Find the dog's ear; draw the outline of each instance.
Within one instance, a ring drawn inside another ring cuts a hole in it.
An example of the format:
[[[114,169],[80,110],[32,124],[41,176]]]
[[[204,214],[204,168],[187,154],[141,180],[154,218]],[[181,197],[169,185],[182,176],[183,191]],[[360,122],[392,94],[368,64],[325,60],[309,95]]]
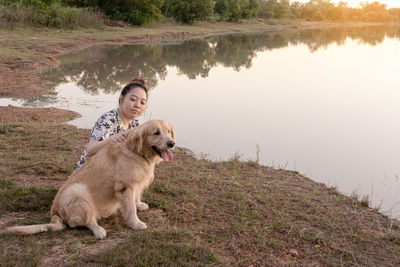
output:
[[[127,139],[127,144],[128,148],[137,154],[141,154],[142,151],[144,138],[145,132],[143,128],[139,126],[139,127],[131,129]]]

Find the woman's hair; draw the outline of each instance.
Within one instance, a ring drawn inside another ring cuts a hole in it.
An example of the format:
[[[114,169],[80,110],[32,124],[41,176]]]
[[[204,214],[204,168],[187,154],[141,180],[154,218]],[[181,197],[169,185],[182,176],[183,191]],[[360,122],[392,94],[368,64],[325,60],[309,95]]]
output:
[[[128,84],[124,86],[121,92],[120,96],[125,97],[128,92],[132,89],[138,87],[142,88],[146,93],[146,98],[148,98],[148,90],[143,79],[139,78],[133,78]],[[119,100],[119,103],[121,103],[121,97]]]

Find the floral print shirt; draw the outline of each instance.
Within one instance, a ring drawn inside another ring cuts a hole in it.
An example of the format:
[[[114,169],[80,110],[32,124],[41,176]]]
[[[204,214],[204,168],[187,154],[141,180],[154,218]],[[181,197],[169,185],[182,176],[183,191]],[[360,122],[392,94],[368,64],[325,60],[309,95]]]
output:
[[[91,134],[84,150],[79,160],[75,166],[74,171],[84,164],[86,158],[87,152],[87,147],[90,141],[91,140],[102,141],[106,139],[115,134],[127,131],[123,127],[119,119],[118,112],[117,108],[107,112],[102,115],[96,122],[92,130]],[[138,119],[132,119],[129,124],[129,129],[130,129],[139,125]]]

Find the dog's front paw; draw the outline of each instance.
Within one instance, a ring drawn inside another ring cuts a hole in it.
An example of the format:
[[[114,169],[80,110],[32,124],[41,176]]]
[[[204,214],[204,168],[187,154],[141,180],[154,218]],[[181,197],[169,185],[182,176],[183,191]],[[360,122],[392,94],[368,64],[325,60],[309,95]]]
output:
[[[149,209],[149,205],[147,203],[143,202],[139,202],[138,204],[137,202],[136,208],[137,206],[137,210],[142,211],[148,210]]]
[[[137,230],[142,230],[147,229],[147,225],[144,223],[140,221],[136,221],[138,222],[131,223],[129,224],[132,229]]]
[[[105,238],[106,236],[106,231],[103,227],[99,226],[94,230],[93,229],[93,234],[94,234],[96,238],[101,239]]]

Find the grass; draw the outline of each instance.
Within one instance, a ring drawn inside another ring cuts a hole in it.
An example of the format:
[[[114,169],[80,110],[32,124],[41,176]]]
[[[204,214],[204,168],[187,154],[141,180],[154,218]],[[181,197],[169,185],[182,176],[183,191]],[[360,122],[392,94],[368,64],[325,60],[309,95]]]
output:
[[[0,256],[0,266],[38,266],[40,262],[41,257],[48,246],[47,244],[37,245],[38,237],[33,236],[29,237],[23,237],[14,235],[6,234],[0,234],[1,241],[0,244],[0,251],[2,252]]]
[[[71,156],[76,151],[81,150],[81,147],[78,147],[70,141],[75,132],[64,131],[65,127],[61,128],[49,125],[47,129],[43,129],[42,125],[38,124],[31,127],[26,127],[22,124],[18,123],[0,124],[0,133],[2,140],[1,146],[16,161],[1,164],[0,168],[5,168],[9,170],[7,174],[12,175],[22,174],[33,175],[64,177],[70,173],[70,171],[76,163]],[[53,134],[59,137],[52,143],[50,149],[48,140],[52,138]],[[81,141],[85,140],[88,137],[81,134]]]
[[[144,196],[144,200],[151,206],[148,211],[140,212],[139,216],[148,226],[148,230],[136,232],[129,229],[119,214],[98,221],[107,231],[107,238],[98,242],[86,228],[73,229],[30,236],[18,236],[3,233],[0,239],[0,265],[54,265],[147,266],[162,265],[185,266],[222,266],[226,265],[249,266],[306,265],[315,264],[326,265],[397,266],[400,262],[400,231],[398,221],[393,220],[368,207],[365,200],[340,194],[333,188],[314,182],[296,172],[276,169],[259,165],[255,162],[242,162],[237,156],[228,161],[213,162],[205,159],[195,159],[189,150],[177,148],[173,162],[160,164],[156,169],[154,182]],[[0,156],[4,159],[0,163],[0,209],[3,215],[0,223],[7,226],[49,222],[48,211],[56,189],[68,176],[86,141],[88,131],[56,123],[23,122],[25,114],[22,108],[19,113],[13,110],[13,114],[23,119],[8,123],[0,114]]]
[[[25,188],[17,187],[12,181],[0,179],[0,212],[29,211],[48,211],[52,201],[56,194],[57,190],[53,188],[44,189],[40,189],[33,187]]]
[[[210,249],[200,244],[196,244],[195,236],[187,232],[181,231],[168,231],[162,232],[144,231],[129,236],[115,248],[108,250],[98,255],[93,255],[87,256],[75,263],[78,266],[94,263],[103,266],[206,266],[221,264],[218,258],[212,253]]]

